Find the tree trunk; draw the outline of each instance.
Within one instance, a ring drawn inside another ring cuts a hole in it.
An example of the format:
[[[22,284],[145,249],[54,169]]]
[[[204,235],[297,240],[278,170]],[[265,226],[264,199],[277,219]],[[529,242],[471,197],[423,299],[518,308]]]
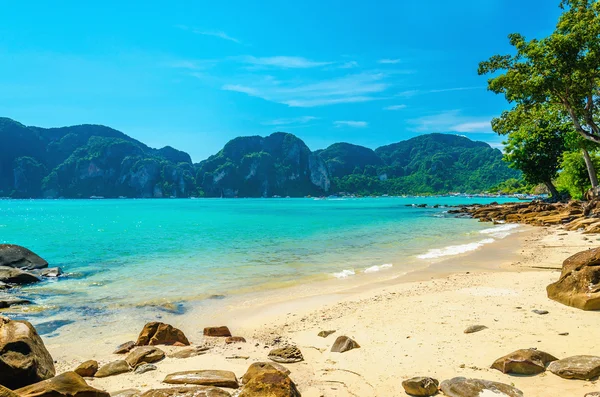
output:
[[[582,146],[582,151],[583,155],[586,165],[591,184],[593,189],[596,189],[598,186],[598,181],[596,171],[588,151],[585,147]]]
[[[544,182],[545,185],[548,189],[551,195],[552,199],[558,201],[559,199],[559,193],[556,188],[551,181],[546,181],[548,182]]]

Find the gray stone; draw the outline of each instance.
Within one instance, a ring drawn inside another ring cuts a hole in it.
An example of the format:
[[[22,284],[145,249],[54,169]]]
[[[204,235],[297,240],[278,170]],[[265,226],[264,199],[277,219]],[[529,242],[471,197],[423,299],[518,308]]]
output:
[[[136,368],[134,371],[135,374],[142,374],[147,372],[152,371],[157,369],[157,366],[153,364],[149,364],[145,363],[136,367]]]
[[[560,360],[554,361],[548,366],[548,370],[556,375],[566,379],[573,379],[588,380],[596,377],[600,375],[600,357],[587,355],[581,355],[577,356],[573,356]]]
[[[479,379],[472,379],[461,377],[457,377],[441,382],[440,389],[447,397],[478,397],[486,395],[497,397],[524,397],[523,392],[516,388],[507,384]]]
[[[360,346],[357,342],[350,338],[346,336],[339,336],[334,343],[331,349],[331,352],[337,352],[342,353],[356,348],[360,348]]]
[[[27,270],[40,269],[48,267],[48,263],[43,259],[28,249],[17,245],[9,244],[0,244],[0,266],[5,266]]]
[[[38,282],[42,280],[39,277],[31,273],[22,270],[17,268],[10,267],[4,266],[0,266],[0,281],[5,283],[18,284],[28,284]]]

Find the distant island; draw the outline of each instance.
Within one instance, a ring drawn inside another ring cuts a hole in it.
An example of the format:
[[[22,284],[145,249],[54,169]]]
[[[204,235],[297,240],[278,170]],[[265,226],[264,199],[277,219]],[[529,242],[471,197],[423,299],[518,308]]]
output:
[[[4,144],[0,148],[0,197],[23,198],[79,198],[102,197],[110,198],[213,197],[289,197],[318,196],[343,193],[360,195],[381,194],[435,194],[453,192],[475,193],[485,191],[509,179],[520,177],[520,172],[512,169],[502,160],[502,152],[483,142],[472,141],[462,136],[437,133],[423,135],[373,150],[348,143],[336,143],[323,150],[311,151],[302,140],[290,133],[276,132],[266,137],[255,136],[239,137],[228,142],[218,153],[199,163],[193,163],[188,153],[167,146],[160,149],[153,149],[121,132],[102,125],[82,125],[58,128],[44,128],[27,126],[8,118],[0,118],[0,138]]]

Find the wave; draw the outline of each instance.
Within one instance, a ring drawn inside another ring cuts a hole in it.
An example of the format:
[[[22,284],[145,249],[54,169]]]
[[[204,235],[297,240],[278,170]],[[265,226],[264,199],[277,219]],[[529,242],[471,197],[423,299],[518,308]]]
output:
[[[512,230],[521,227],[517,224],[502,224],[502,225],[491,228],[481,230],[479,233],[492,236],[492,237],[500,239],[504,238],[510,235]]]
[[[416,256],[420,259],[435,259],[440,257],[456,255],[475,250],[482,247],[483,245],[491,243],[495,241],[493,238],[489,238],[477,242],[459,245],[448,246],[444,248],[438,249],[430,249],[427,253]]]
[[[381,265],[375,265],[367,268],[362,272],[367,273],[371,273],[378,272],[378,271],[390,268],[394,265],[390,264],[383,264]]]
[[[339,279],[345,278],[355,275],[355,271],[352,269],[345,269],[340,272],[334,273],[333,272],[333,276]]]

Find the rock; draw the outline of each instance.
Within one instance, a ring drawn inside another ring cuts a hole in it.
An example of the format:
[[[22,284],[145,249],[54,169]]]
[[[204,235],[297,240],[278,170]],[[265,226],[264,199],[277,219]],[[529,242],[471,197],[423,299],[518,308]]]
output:
[[[426,397],[435,395],[438,391],[439,381],[433,378],[427,377],[413,377],[413,378],[403,381],[402,385],[405,391],[408,395],[415,396],[424,396]]]
[[[120,390],[115,392],[111,392],[110,395],[112,397],[140,397],[142,393],[141,392],[141,391],[137,389],[131,388],[132,389],[128,389]]]
[[[254,377],[262,373],[274,371],[280,372],[285,375],[289,375],[290,371],[282,365],[276,363],[258,362],[250,365],[246,372],[242,378],[242,384],[246,384],[249,381]]]
[[[540,315],[544,315],[549,313],[549,312],[545,310],[541,310],[535,309],[531,311],[534,313]]]
[[[129,352],[136,346],[135,342],[131,341],[129,341],[117,346],[117,347],[113,354],[124,354]]]
[[[130,367],[135,368],[139,365],[145,363],[152,363],[157,362],[164,359],[165,355],[164,351],[153,346],[142,346],[134,349],[125,359],[125,360]]]
[[[28,284],[38,282],[42,280],[39,277],[31,273],[16,268],[4,266],[0,266],[0,281],[5,283],[18,284]]]
[[[243,387],[238,397],[301,397],[301,395],[293,381],[285,374],[278,371],[271,371],[267,372],[261,373],[249,380]]]
[[[246,342],[245,338],[236,336],[230,336],[232,337],[227,337],[225,341],[226,344],[241,343],[246,343]]]
[[[178,342],[189,347],[190,343],[182,331],[168,324],[160,322],[151,322],[146,324],[140,334],[136,343],[137,346],[152,345],[172,345]]]
[[[14,389],[25,386],[44,380],[51,378],[55,375],[55,370],[53,360],[49,353],[46,349],[42,340],[34,328],[29,322],[25,321],[10,320],[9,318],[0,316],[0,385],[6,386],[10,389]]]
[[[18,305],[24,305],[31,304],[31,301],[24,299],[16,298],[8,296],[0,298],[0,309]]]
[[[483,325],[474,325],[467,327],[464,331],[465,334],[468,334],[478,332],[488,328],[489,327],[487,327]]]
[[[544,372],[548,363],[558,360],[557,358],[545,352],[534,349],[520,349],[498,359],[492,364],[491,368],[496,369],[504,373],[527,375],[531,375]]]
[[[28,270],[47,268],[49,263],[28,249],[17,245],[7,244],[0,244],[0,266],[4,266]]]
[[[88,385],[82,377],[73,372],[66,372],[50,379],[46,380],[15,390],[15,393],[21,397],[110,397],[109,393],[94,388]]]
[[[195,386],[191,387],[179,387],[160,389],[153,389],[143,393],[141,397],[230,397],[229,393],[216,387],[208,386]]]
[[[205,336],[216,337],[231,337],[232,335],[228,327],[224,326],[220,326],[218,327],[210,327],[204,328],[204,332],[203,332]]]
[[[98,369],[94,377],[98,378],[107,377],[129,372],[131,371],[129,364],[124,360],[117,360],[104,365]]]
[[[586,397],[600,397],[600,391],[596,392],[593,392],[587,393],[583,396]]]
[[[54,278],[58,277],[64,274],[61,268],[59,267],[55,267],[51,268],[43,269],[36,273],[43,277]]]
[[[331,352],[337,352],[342,353],[356,348],[360,348],[360,346],[357,342],[350,338],[346,336],[339,336],[334,343],[331,349]]]
[[[93,377],[96,373],[98,370],[98,362],[94,360],[88,360],[78,366],[74,371],[77,374],[82,377]]]
[[[5,283],[0,281],[0,290],[6,290],[11,288],[11,286]]]
[[[153,364],[144,363],[136,367],[134,371],[135,374],[142,374],[147,372],[152,371],[157,369],[157,366]]]
[[[440,386],[440,390],[448,397],[482,397],[487,395],[496,397],[524,397],[523,392],[516,388],[507,384],[479,379],[472,379],[461,377],[456,377],[449,380],[443,381]]]
[[[214,370],[197,370],[195,371],[186,371],[169,374],[163,381],[164,383],[173,384],[187,384],[222,387],[238,389],[238,381],[234,373],[230,371]]]
[[[566,379],[573,379],[588,380],[600,375],[600,357],[585,355],[580,355],[578,356],[573,356],[560,360],[554,361],[548,366],[548,370],[556,375]]]
[[[170,354],[168,354],[168,357],[173,358],[183,359],[205,354],[210,348],[202,346],[194,346],[196,347],[192,347],[180,350]]]
[[[600,310],[600,248],[596,248],[580,252],[568,258],[563,262],[561,274],[558,281],[547,286],[547,293],[549,298],[569,306],[572,306],[584,310]]]
[[[11,390],[1,385],[0,386],[0,397],[19,397],[18,395]]]
[[[320,331],[318,334],[319,337],[325,338],[332,334],[336,332],[335,330],[322,330],[324,331]]]
[[[295,346],[286,346],[286,347],[274,349],[269,352],[268,358],[275,362],[284,363],[294,363],[299,362],[304,360],[303,356],[299,348]]]

